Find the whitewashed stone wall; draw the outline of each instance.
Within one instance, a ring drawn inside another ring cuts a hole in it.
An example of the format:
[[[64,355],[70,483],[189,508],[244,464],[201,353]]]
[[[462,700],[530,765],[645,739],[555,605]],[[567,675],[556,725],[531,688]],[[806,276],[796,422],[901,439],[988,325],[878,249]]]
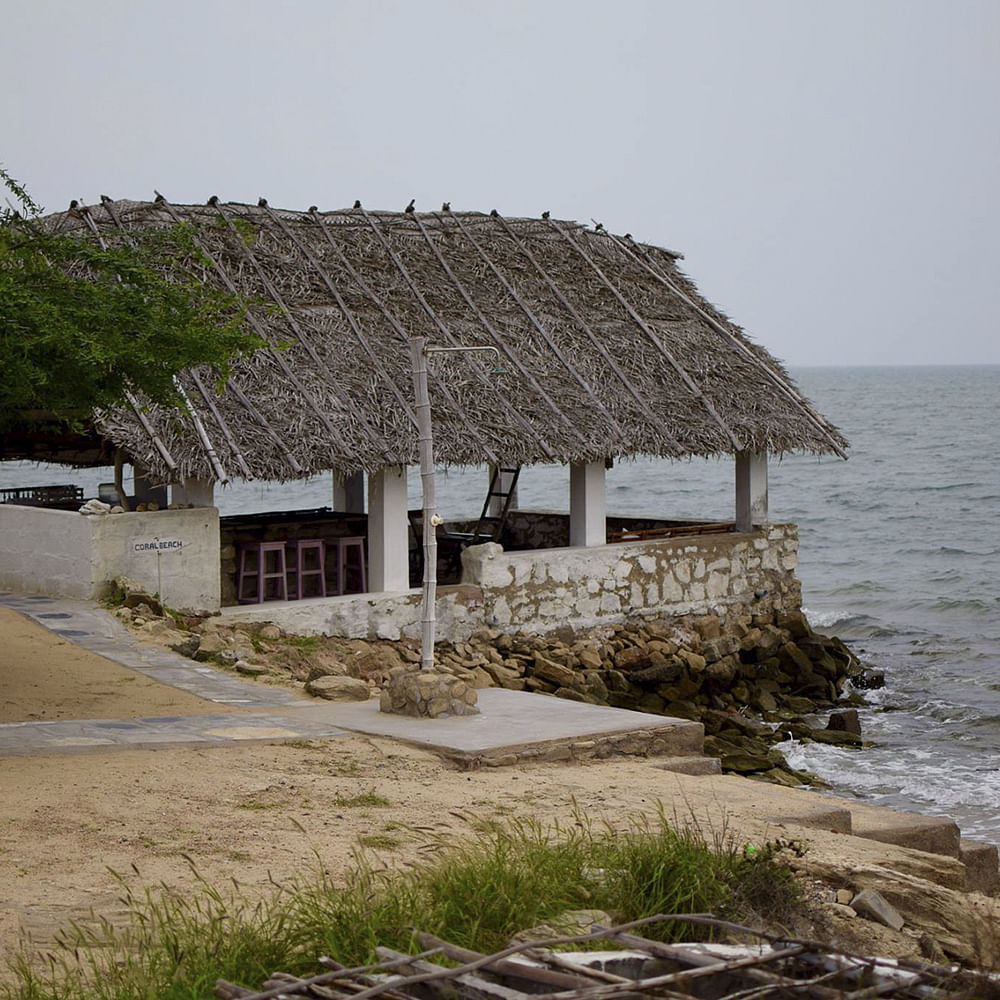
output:
[[[800,606],[801,590],[796,575],[798,541],[796,525],[777,524],[746,534],[724,534],[616,544],[592,548],[568,548],[506,553],[498,546],[489,544],[468,549],[463,555],[464,583],[477,585],[482,591],[482,616],[487,624],[504,629],[546,632],[563,625],[585,627],[635,616],[678,615],[728,609],[791,610]]]
[[[279,604],[273,603],[239,605],[222,608],[223,620],[276,624],[294,635],[332,635],[353,638],[373,638],[396,640],[403,637],[419,638],[421,631],[421,614],[422,592],[419,588],[406,591],[359,594],[307,599]],[[444,640],[458,641],[466,639],[483,626],[481,589],[473,585],[440,586],[437,591],[437,638]]]
[[[13,505],[0,505],[0,587],[23,593],[39,593],[79,599],[99,599],[111,579],[126,577],[160,596],[162,603],[177,609],[216,611],[220,605],[220,559],[218,510],[206,508],[86,516],[79,513]]]

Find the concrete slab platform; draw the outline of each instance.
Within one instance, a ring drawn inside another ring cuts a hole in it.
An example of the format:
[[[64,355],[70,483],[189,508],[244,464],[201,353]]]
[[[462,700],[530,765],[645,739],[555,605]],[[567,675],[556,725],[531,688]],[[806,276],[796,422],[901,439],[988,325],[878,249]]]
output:
[[[700,755],[705,731],[700,723],[584,703],[552,699],[530,693],[491,688],[478,691],[480,715],[431,719],[381,713],[376,698],[366,703],[343,703],[295,710],[295,716],[321,711],[326,719],[346,730],[388,737],[435,751],[467,767],[534,760],[574,759],[583,756],[608,756],[616,752],[674,756]]]

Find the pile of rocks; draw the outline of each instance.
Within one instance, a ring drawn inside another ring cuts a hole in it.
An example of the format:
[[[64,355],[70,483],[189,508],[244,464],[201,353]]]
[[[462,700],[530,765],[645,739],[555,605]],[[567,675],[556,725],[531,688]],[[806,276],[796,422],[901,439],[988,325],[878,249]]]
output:
[[[423,670],[410,666],[401,666],[393,669],[380,695],[380,710],[384,712],[429,718],[478,714],[476,688],[447,671]]]
[[[865,669],[855,655],[839,640],[814,632],[801,612],[764,617],[721,617],[713,615],[631,623],[591,630],[585,634],[557,633],[542,637],[483,630],[467,642],[437,647],[436,664],[479,686],[493,685],[557,697],[703,721],[706,730],[705,753],[719,757],[725,771],[762,776],[791,786],[812,780],[811,775],[793,770],[775,744],[791,737],[860,748],[862,741],[855,706],[865,701],[856,689],[880,685],[882,678]],[[839,705],[849,707],[823,720],[818,713]]]

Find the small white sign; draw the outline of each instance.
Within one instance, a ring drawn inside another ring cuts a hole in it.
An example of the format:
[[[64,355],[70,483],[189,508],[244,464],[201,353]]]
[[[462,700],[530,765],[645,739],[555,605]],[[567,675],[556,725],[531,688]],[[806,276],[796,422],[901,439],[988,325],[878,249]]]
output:
[[[183,546],[183,541],[179,539],[154,539],[147,541],[138,541],[133,544],[133,549],[135,553],[148,552],[160,552],[180,550]]]

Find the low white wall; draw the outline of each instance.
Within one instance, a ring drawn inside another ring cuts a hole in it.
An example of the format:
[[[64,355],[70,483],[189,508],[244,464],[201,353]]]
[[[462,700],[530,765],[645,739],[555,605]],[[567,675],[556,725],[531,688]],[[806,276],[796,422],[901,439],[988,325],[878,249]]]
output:
[[[87,517],[93,524],[92,576],[97,585],[117,577],[126,577],[159,596],[162,603],[172,608],[216,612],[221,604],[219,515],[217,508],[191,508]]]
[[[484,625],[508,631],[548,632],[565,625],[578,629],[645,616],[650,618],[710,612],[766,613],[799,609],[802,591],[795,573],[798,543],[796,525],[781,523],[741,534],[733,533],[589,547],[507,552],[494,543],[473,547],[463,553],[463,584],[438,588],[437,638],[462,641]],[[227,607],[222,611],[225,619],[274,623],[294,633],[373,638],[420,637],[420,589],[403,592],[356,594],[320,599]]]
[[[91,528],[88,517],[72,512],[0,503],[0,588],[31,594],[38,593],[86,600],[93,596],[94,588],[91,573]]]
[[[794,573],[797,562],[797,527],[792,524],[776,524],[745,533],[729,533],[581,548],[544,549],[506,553],[495,544],[474,547],[463,552],[463,581],[482,590],[482,617],[485,623],[503,629],[546,632],[565,624],[577,628],[639,616],[678,615],[725,610],[792,610],[801,604],[801,587]]]
[[[173,608],[216,612],[220,605],[220,552],[218,511],[206,508],[106,515],[91,515],[6,504],[0,506],[0,587],[24,593],[38,593],[80,599],[100,598],[108,581],[124,576],[157,594],[163,603]]]
[[[222,620],[229,622],[273,623],[293,634],[342,636],[349,638],[374,638],[397,640],[404,637],[418,639],[421,633],[422,589],[412,589],[408,591],[356,594],[282,602],[228,606],[222,609]],[[439,586],[436,608],[438,638],[456,641],[467,639],[484,624],[481,616],[482,596],[479,588],[462,585]]]

